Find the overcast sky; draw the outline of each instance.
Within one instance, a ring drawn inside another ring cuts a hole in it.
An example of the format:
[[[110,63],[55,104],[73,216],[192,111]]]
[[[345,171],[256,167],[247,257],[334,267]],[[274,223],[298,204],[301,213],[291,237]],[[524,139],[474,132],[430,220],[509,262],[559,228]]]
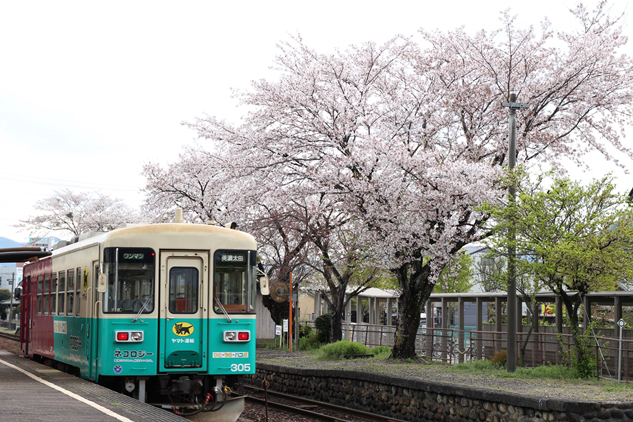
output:
[[[277,53],[276,44],[298,33],[308,45],[322,52],[370,40],[380,43],[397,34],[414,35],[419,28],[449,30],[463,25],[470,32],[498,27],[500,11],[510,8],[523,26],[538,25],[546,15],[556,29],[569,28],[574,22],[569,11],[575,1],[535,0],[521,2],[456,0],[443,2],[394,0],[370,2],[357,0],[307,2],[293,1],[192,1],[180,2],[150,1],[0,1],[0,236],[23,242],[29,237],[10,226],[35,213],[34,202],[51,195],[55,189],[98,190],[138,207],[144,179],[140,174],[144,162],[166,163],[175,160],[182,147],[195,142],[196,133],[180,124],[206,113],[237,121],[241,113],[231,96],[231,88],[248,89],[251,80],[275,77],[270,67]],[[597,159],[590,173],[583,172],[584,177],[599,176],[615,168]],[[613,11],[624,12],[630,0],[611,0]],[[619,179],[633,180],[618,170]],[[627,19],[631,33],[631,11],[629,6]],[[598,0],[589,0],[584,3],[593,7]]]

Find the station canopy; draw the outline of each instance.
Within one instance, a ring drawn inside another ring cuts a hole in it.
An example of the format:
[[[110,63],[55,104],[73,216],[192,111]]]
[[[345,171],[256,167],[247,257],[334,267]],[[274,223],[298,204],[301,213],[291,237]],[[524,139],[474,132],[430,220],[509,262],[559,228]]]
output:
[[[49,251],[45,251],[38,247],[21,247],[19,248],[0,248],[0,263],[10,263],[25,262],[34,261],[38,259],[44,257],[49,256],[53,253]]]

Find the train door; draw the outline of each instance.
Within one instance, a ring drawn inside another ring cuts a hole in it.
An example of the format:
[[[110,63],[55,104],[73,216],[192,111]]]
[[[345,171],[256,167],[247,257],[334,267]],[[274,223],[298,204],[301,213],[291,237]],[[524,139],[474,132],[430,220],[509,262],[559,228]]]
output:
[[[23,280],[22,285],[23,290],[21,300],[20,330],[21,348],[24,352],[25,356],[29,356],[29,348],[31,337],[31,318],[32,312],[31,277],[30,275]]]
[[[207,367],[207,353],[204,346],[207,342],[208,334],[208,328],[206,322],[209,306],[208,302],[209,276],[209,254],[205,251],[161,251],[160,262],[160,337],[159,354],[160,358],[159,371],[172,371],[180,369],[187,370],[205,371]]]
[[[82,300],[85,304],[86,320],[87,328],[85,332],[85,359],[87,360],[88,368],[87,377],[91,379],[96,379],[97,371],[97,358],[96,353],[98,349],[97,344],[99,323],[98,322],[101,302],[98,301],[99,296],[97,288],[99,273],[99,261],[93,261],[90,269],[84,267],[82,277]]]

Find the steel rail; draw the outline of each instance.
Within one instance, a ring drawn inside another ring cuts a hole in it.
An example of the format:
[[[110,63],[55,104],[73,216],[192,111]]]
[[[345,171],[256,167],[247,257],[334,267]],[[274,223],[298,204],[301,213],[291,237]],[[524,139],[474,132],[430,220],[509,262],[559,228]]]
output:
[[[370,421],[381,422],[406,422],[402,420],[349,408],[330,404],[324,402],[316,401],[273,391],[267,390],[267,395],[299,403],[309,406],[341,413],[347,415],[366,419]],[[342,419],[299,408],[293,407],[269,401],[268,406],[293,412],[306,412],[305,414],[322,420],[331,421],[346,421]],[[264,394],[264,389],[246,385],[244,387],[245,390]],[[251,399],[259,403],[264,404],[266,400],[247,396],[247,400]]]
[[[20,336],[15,334],[12,334],[0,331],[0,337],[1,337],[16,341],[20,341]]]
[[[255,398],[250,396],[246,396],[245,400],[252,403],[255,403],[262,406],[267,406],[270,408],[294,414],[300,416],[308,417],[319,420],[323,421],[332,422],[348,422],[347,420],[315,412],[302,408],[271,401],[266,402],[266,400],[261,398]]]

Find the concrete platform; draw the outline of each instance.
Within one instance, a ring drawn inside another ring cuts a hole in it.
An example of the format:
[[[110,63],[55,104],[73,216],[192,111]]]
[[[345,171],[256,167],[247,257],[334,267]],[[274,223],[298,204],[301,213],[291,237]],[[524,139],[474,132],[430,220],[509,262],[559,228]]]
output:
[[[85,422],[110,422],[114,421],[129,422],[185,422],[189,420],[172,413],[138,401],[95,384],[7,352],[0,350],[0,421]]]

